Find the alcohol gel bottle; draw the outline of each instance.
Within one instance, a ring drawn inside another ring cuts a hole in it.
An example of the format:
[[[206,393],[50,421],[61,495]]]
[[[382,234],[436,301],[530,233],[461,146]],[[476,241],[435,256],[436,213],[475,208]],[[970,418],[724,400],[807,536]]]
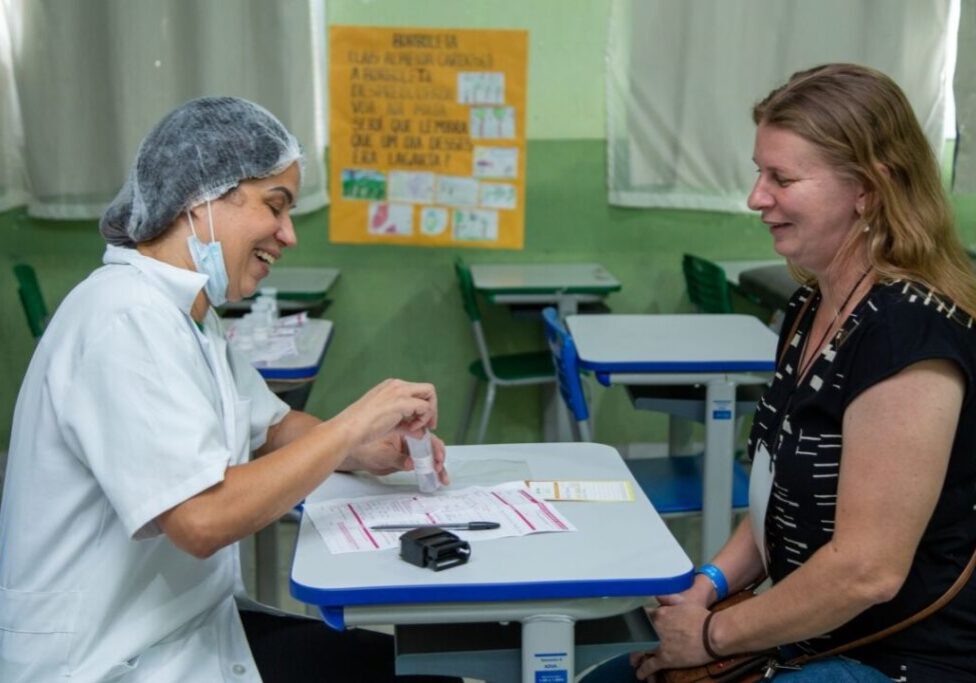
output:
[[[410,455],[413,461],[419,489],[422,493],[432,493],[438,489],[439,483],[434,467],[433,452],[430,433],[425,429],[423,436],[419,439],[408,436],[404,437],[406,441]]]

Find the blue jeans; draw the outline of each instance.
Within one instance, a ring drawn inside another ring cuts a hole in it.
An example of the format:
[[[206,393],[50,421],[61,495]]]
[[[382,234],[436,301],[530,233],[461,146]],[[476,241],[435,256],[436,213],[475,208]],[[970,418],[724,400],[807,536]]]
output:
[[[808,664],[798,671],[779,670],[774,680],[778,683],[892,683],[890,678],[873,668],[842,657],[832,657]],[[624,655],[605,662],[592,671],[583,679],[583,683],[612,683],[636,681],[634,670],[630,667],[628,657]]]
[[[775,681],[782,683],[891,683],[891,679],[872,667],[838,656],[816,661],[803,666],[800,671],[781,671],[775,677]]]

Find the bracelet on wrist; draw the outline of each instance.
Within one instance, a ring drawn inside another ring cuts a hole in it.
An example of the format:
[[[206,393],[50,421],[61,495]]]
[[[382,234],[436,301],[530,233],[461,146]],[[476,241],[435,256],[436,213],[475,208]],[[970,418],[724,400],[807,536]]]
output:
[[[716,592],[717,600],[720,601],[727,597],[729,591],[728,582],[724,574],[720,568],[710,563],[701,566],[696,572],[696,574],[702,574],[711,582]]]
[[[708,655],[714,660],[719,660],[723,657],[717,653],[712,646],[710,638],[710,623],[716,612],[709,612],[703,623],[702,632],[702,640],[703,648]]]

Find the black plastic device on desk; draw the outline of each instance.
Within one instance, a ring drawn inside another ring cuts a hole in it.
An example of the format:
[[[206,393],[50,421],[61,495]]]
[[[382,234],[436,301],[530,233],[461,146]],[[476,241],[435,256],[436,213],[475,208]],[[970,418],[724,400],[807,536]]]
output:
[[[463,564],[467,562],[471,552],[469,543],[460,539],[458,536],[438,527],[419,527],[400,535],[401,546],[400,556],[403,560],[420,567],[428,567],[437,571]]]

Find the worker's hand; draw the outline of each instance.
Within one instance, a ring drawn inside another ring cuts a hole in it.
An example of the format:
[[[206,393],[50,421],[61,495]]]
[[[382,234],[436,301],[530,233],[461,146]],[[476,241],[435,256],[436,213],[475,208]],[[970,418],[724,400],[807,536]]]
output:
[[[433,429],[437,423],[437,401],[436,390],[432,384],[407,382],[399,379],[388,379],[374,387],[330,421],[345,432],[351,452],[355,452],[365,445],[396,433],[422,432],[424,428]]]
[[[394,432],[387,436],[365,445],[345,459],[341,469],[346,470],[362,469],[378,475],[386,474],[399,470],[412,470],[414,466],[413,461],[409,458],[407,446],[401,434]],[[431,433],[434,467],[441,484],[446,485],[450,484],[445,465],[446,450],[442,440]]]

